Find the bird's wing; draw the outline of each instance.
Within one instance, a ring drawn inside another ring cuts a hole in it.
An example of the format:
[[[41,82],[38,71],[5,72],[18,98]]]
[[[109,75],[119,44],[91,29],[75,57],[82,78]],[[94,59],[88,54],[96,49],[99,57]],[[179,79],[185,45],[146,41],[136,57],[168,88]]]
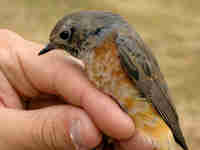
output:
[[[169,94],[167,85],[161,72],[158,64],[155,58],[150,49],[146,47],[142,40],[137,33],[132,34],[134,35],[129,36],[121,35],[117,35],[116,41],[118,48],[118,52],[120,57],[120,61],[123,68],[127,73],[129,77],[136,85],[136,86],[143,96],[152,103],[154,107],[161,116],[162,118],[170,128],[172,131],[176,141],[180,144],[186,146],[185,141],[179,126],[179,121],[177,113],[173,104],[172,103],[171,98]]]

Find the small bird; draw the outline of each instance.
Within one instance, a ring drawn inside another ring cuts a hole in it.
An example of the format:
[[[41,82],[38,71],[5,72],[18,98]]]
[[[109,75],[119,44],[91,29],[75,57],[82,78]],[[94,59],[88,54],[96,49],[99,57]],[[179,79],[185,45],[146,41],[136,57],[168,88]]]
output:
[[[178,115],[171,99],[168,89],[167,84],[161,71],[157,61],[150,48],[146,46],[141,38],[138,34],[120,15],[109,12],[95,11],[81,11],[66,16],[60,20],[58,22],[50,34],[50,42],[44,49],[40,51],[39,55],[55,49],[62,49],[68,52],[73,56],[81,60],[85,63],[85,71],[90,81],[98,88],[114,98],[121,107],[133,120],[136,126],[136,129],[148,140],[152,142],[155,150],[174,150],[177,142],[184,150],[188,150],[184,137],[180,128]]]

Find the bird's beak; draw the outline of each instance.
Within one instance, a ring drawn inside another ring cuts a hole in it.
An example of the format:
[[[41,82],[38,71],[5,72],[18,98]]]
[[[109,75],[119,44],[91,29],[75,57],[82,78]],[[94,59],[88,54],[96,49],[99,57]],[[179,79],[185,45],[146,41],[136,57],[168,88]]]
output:
[[[46,45],[46,47],[39,52],[38,55],[41,55],[46,53],[52,50],[56,49],[56,48],[55,44],[50,43]]]

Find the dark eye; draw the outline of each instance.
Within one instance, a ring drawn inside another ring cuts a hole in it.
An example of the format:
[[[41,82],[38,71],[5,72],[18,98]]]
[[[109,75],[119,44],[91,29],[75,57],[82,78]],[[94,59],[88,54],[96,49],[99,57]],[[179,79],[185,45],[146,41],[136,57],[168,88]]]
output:
[[[68,39],[70,36],[70,32],[68,31],[64,31],[60,33],[60,38],[62,38],[64,40]]]

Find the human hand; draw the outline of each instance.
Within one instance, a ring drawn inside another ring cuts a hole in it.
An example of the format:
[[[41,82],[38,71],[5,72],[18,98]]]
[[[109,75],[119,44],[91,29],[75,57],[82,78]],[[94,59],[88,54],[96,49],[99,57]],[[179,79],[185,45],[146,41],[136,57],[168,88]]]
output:
[[[63,55],[63,51],[55,51],[42,56],[37,55],[40,50],[43,46],[23,39],[14,33],[7,30],[0,30],[0,107],[0,120],[1,124],[0,129],[0,148],[6,150],[18,150],[27,149],[40,150],[73,149],[74,146],[80,149],[91,149],[98,145],[101,141],[102,136],[102,132],[116,139],[117,138],[116,149],[137,149],[144,150],[151,147],[149,143],[143,139],[135,129],[132,120],[118,106],[110,97],[103,94],[96,89],[87,79],[84,75],[81,68],[80,62],[74,60],[69,56]],[[30,102],[27,110],[24,105],[25,100]]]

